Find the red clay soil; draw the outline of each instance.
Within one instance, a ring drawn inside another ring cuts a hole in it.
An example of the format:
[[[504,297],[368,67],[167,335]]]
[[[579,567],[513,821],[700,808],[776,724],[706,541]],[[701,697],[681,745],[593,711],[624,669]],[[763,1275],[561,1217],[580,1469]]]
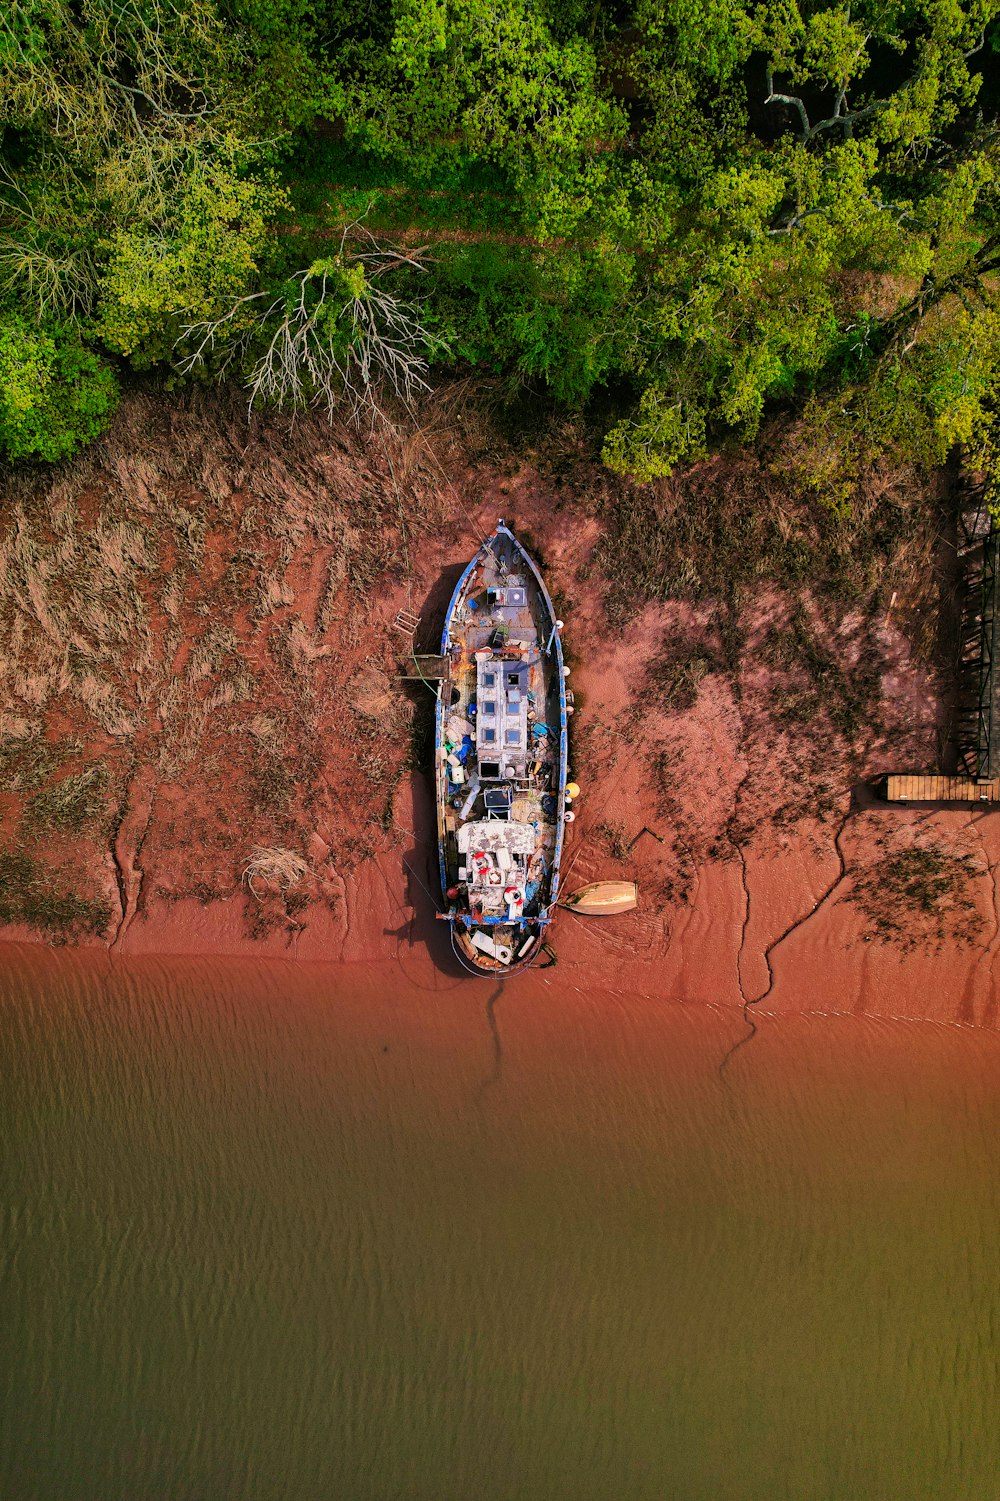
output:
[[[419,644],[431,650],[457,573],[501,515],[537,549],[560,611],[578,704],[571,746],[572,776],[583,788],[566,846],[566,888],[604,877],[635,878],[642,894],[637,912],[609,921],[561,913],[551,933],[557,968],[537,972],[532,984],[733,1009],[736,1041],[780,1013],[863,1014],[996,1029],[1000,938],[1000,819],[974,808],[888,808],[865,790],[866,777],[934,764],[942,714],[934,671],[916,655],[894,620],[839,611],[830,647],[846,672],[871,659],[880,678],[877,722],[843,732],[800,713],[804,688],[774,648],[793,615],[816,617],[817,601],[765,586],[739,604],[739,653],[729,660],[712,603],[646,602],[621,630],[607,624],[607,582],[593,562],[604,524],[597,509],[541,470],[469,453],[456,408],[439,415],[436,433],[386,439],[331,430],[311,417],[292,429],[274,419],[241,434],[239,417],[135,398],[103,445],[59,483],[74,490],[82,528],[107,515],[131,514],[158,543],[138,582],[149,641],[112,668],[130,728],[111,734],[69,690],[52,695],[39,712],[48,746],[76,743],[73,766],[99,761],[109,769],[108,817],[73,833],[26,824],[24,790],[0,796],[6,847],[27,847],[39,866],[107,901],[111,917],[105,932],[77,939],[122,954],[260,955],[396,969],[402,992],[458,984],[438,901],[425,688],[400,683],[409,641],[392,623],[403,607],[420,616]],[[888,933],[858,896],[859,878],[895,852],[917,849],[949,861],[962,878],[923,907],[900,900],[900,931]],[[305,864],[295,884],[246,875],[255,848],[289,850]],[[8,724],[28,723],[30,709],[9,689]],[[185,516],[203,531],[198,547],[185,551]],[[4,938],[38,941],[39,933],[12,923]]]

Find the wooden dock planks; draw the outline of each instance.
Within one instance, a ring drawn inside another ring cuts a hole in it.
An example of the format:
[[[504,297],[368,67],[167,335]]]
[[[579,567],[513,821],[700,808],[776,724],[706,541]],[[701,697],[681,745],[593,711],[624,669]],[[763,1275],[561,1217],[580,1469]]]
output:
[[[448,658],[440,655],[414,654],[411,658],[403,663],[404,670],[398,675],[398,680],[406,682],[423,682],[428,683],[441,681],[448,676]]]
[[[937,774],[888,774],[885,780],[885,796],[889,802],[935,802],[1000,803],[1000,777],[985,782],[968,777]]]

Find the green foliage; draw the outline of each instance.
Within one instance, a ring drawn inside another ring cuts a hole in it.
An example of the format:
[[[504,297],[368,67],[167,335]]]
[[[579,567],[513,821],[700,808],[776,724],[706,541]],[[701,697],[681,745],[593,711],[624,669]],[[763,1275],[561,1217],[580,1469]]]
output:
[[[517,378],[531,377],[544,381],[565,404],[578,407],[618,363],[618,317],[632,282],[633,268],[629,259],[596,249],[567,251],[556,254],[487,244],[468,246],[443,259],[437,289],[428,302],[432,325],[439,329],[454,357],[498,372],[508,370]]]
[[[846,505],[856,464],[878,451],[930,465],[960,444],[976,462],[992,462],[1000,376],[1000,94],[992,66],[1000,40],[1000,0],[640,0],[628,14],[597,0],[389,0],[376,8],[353,0],[20,0],[0,17],[0,228],[0,286],[32,333],[21,354],[4,355],[7,449],[57,457],[100,427],[96,396],[112,379],[90,342],[134,368],[155,366],[208,379],[227,368],[253,378],[275,320],[304,294],[296,329],[325,372],[305,383],[267,377],[274,399],[297,400],[306,389],[333,392],[351,340],[343,309],[364,318],[383,286],[370,266],[364,292],[314,305],[310,264],[333,263],[331,244],[357,219],[385,246],[422,246],[418,264],[399,262],[388,301],[435,339],[438,366],[462,364],[546,386],[558,401],[579,409],[603,385],[616,394],[603,452],[614,469],[652,480],[700,456],[727,434],[752,442],[769,410],[791,406],[804,418],[794,469],[803,485],[835,507]],[[228,340],[192,336],[192,327],[226,330]],[[60,390],[82,403],[72,422]]]
[[[601,90],[594,47],[579,35],[557,40],[532,0],[458,0],[447,6],[439,0],[400,0],[393,10],[393,31],[387,47],[365,49],[361,71],[355,53],[348,49],[333,96],[351,136],[382,155],[404,157],[430,175],[461,150],[482,160],[500,162],[513,175],[528,214],[545,232],[568,232],[588,210],[601,175],[592,151],[597,143],[621,138],[625,124],[623,114]]]
[[[118,402],[118,386],[114,373],[96,354],[84,348],[74,327],[49,321],[35,325],[14,312],[0,310],[0,444],[11,459],[31,458],[53,461],[67,458],[96,437],[107,425]]]
[[[219,154],[207,160],[195,158],[178,188],[168,216],[158,224],[142,223],[113,231],[109,257],[101,284],[100,333],[108,349],[129,356],[138,368],[169,359],[183,324],[219,315],[247,291],[255,281],[268,240],[268,223],[285,202],[279,188],[241,175],[231,159]]]
[[[643,390],[635,414],[621,421],[607,434],[602,457],[609,468],[641,480],[649,480],[668,476],[680,461],[692,461],[705,453],[705,423],[703,411],[696,404],[674,399],[674,391],[651,384]]]

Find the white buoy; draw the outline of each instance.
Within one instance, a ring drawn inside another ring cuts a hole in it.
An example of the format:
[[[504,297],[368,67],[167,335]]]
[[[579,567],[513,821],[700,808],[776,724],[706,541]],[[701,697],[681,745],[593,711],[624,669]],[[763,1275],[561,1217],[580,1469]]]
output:
[[[571,810],[567,810],[564,814],[565,822],[570,823],[574,821],[577,815]]]
[[[571,674],[571,669],[567,666],[563,666],[561,670],[563,678],[568,678]]]
[[[555,629],[560,632],[564,627],[564,621],[556,619],[555,624]]]

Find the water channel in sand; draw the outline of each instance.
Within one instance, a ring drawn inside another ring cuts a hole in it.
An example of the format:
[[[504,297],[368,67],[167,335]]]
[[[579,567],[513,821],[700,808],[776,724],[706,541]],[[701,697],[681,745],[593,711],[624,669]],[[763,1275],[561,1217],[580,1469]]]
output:
[[[401,1498],[582,1498],[980,1500],[996,1487],[1000,1223],[998,1037],[966,1028],[788,1016],[764,1030],[718,1075],[735,1030],[732,1012],[581,994],[534,975],[499,990],[477,981],[404,988],[397,971],[229,961],[127,961],[10,947],[0,967],[4,1203],[0,1495],[13,1501],[138,1498]]]

